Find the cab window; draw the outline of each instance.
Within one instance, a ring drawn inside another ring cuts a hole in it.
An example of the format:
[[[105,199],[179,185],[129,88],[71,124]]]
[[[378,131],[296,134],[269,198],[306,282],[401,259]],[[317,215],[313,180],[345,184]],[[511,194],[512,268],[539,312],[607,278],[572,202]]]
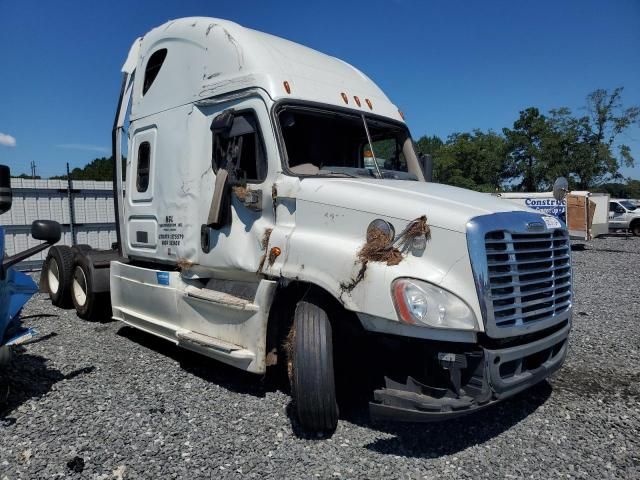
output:
[[[234,115],[232,126],[228,132],[214,132],[212,140],[212,165],[216,173],[219,168],[225,168],[233,179],[250,183],[261,183],[266,178],[267,170],[267,163],[265,151],[256,116],[252,111]]]
[[[136,188],[138,192],[146,192],[149,186],[150,162],[150,143],[146,141],[140,144],[138,151],[138,153],[136,183]]]
[[[372,139],[372,143],[373,153],[367,142],[363,148],[364,152],[364,166],[371,168],[374,154],[379,167],[383,169],[407,172],[407,163],[404,155],[402,151],[402,147],[399,143],[396,137],[385,138]]]

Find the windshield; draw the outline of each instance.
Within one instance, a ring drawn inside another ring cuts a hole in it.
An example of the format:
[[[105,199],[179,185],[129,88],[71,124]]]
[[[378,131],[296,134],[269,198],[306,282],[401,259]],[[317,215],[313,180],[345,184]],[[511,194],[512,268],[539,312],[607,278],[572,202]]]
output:
[[[631,211],[636,210],[637,207],[635,205],[628,201],[620,201],[619,203],[626,208],[626,209]]]
[[[410,180],[422,179],[412,141],[406,128],[402,125],[349,113],[335,112],[308,107],[286,106],[279,112],[278,117],[286,149],[289,170],[296,175],[331,176],[350,176]]]

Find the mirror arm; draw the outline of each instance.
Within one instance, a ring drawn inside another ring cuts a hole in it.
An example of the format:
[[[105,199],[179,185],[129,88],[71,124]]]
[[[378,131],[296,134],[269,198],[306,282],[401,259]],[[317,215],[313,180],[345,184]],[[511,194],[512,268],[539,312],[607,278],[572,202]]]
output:
[[[3,259],[2,264],[0,268],[0,272],[3,278],[8,268],[33,255],[55,244],[57,242],[49,243],[51,242],[46,242],[39,245],[30,248],[24,251]]]

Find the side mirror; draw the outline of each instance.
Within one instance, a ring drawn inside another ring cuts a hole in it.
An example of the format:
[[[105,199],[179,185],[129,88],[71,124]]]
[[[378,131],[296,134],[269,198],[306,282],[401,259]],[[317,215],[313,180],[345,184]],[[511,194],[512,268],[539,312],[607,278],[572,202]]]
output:
[[[32,223],[31,230],[31,234],[34,239],[44,241],[50,244],[55,244],[61,239],[61,226],[58,222],[47,220],[37,220]]]
[[[554,198],[558,201],[563,201],[566,196],[568,192],[568,180],[564,177],[558,177],[554,183],[553,188],[553,194]]]
[[[45,242],[30,248],[22,252],[17,253],[9,257],[5,257],[2,261],[0,268],[0,278],[3,278],[9,268],[14,265],[49,247],[60,240],[61,236],[61,227],[58,222],[46,220],[37,220],[32,223],[31,230],[32,236],[37,240],[42,240]]]
[[[3,214],[11,209],[12,201],[11,179],[10,170],[8,166],[4,165],[0,165],[0,214]]]
[[[222,134],[229,133],[233,125],[234,117],[233,109],[229,109],[224,111],[218,115],[214,118],[211,124],[210,129],[214,134]]]
[[[618,213],[624,213],[627,211],[622,207],[618,207],[620,206],[616,207],[615,212]]]
[[[426,181],[431,183],[433,175],[433,157],[429,154],[419,154],[418,158],[419,162],[421,168]]]

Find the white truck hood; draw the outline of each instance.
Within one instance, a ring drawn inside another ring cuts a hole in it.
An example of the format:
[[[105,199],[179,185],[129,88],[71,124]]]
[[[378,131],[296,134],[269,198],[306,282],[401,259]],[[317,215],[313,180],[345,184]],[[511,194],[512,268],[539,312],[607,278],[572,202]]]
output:
[[[469,220],[475,217],[499,212],[520,211],[532,211],[531,209],[493,197],[487,194],[441,184],[412,181],[369,179],[334,178],[305,178],[300,183],[300,189],[296,195],[298,199],[311,202],[345,208],[408,221],[427,214],[429,225],[463,233]]]

